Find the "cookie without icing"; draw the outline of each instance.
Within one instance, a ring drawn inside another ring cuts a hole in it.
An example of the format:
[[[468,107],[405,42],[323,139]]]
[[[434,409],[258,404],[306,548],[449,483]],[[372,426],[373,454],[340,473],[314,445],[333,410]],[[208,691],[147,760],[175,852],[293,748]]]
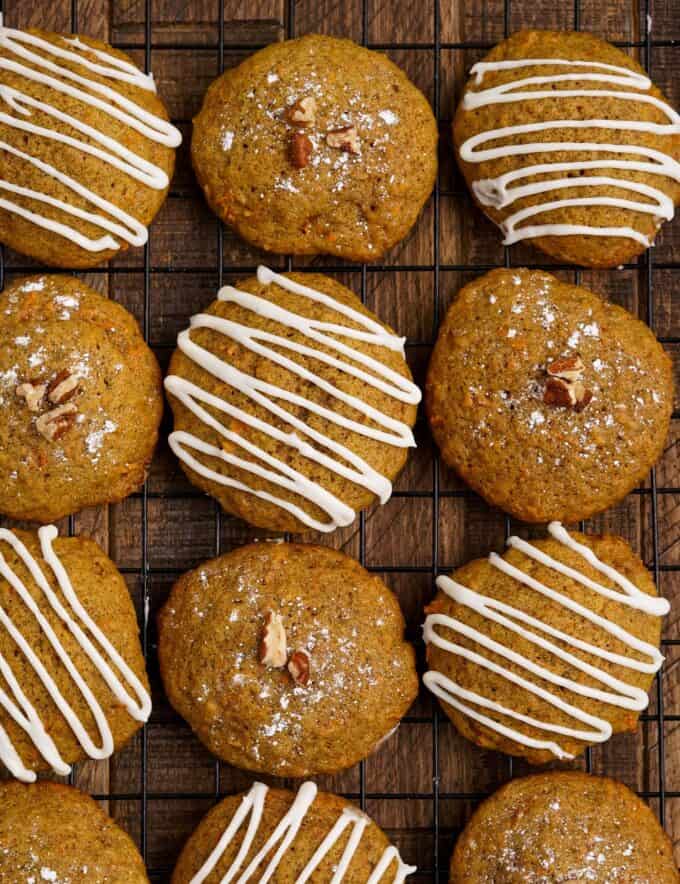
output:
[[[647,326],[620,307],[607,302],[582,287],[567,284],[542,271],[500,269],[476,279],[460,291],[442,323],[428,370],[425,399],[432,431],[445,461],[488,501],[526,522],[545,522],[555,519],[571,523],[608,508],[629,493],[646,475],[663,451],[673,406],[672,362]]]
[[[14,281],[0,296],[0,406],[4,415],[0,431],[0,512],[14,518],[50,522],[91,505],[121,500],[142,485],[156,442],[163,405],[159,367],[134,318],[123,307],[93,291],[78,279],[64,276],[37,276]]]
[[[0,124],[0,241],[51,266],[82,268],[100,264],[131,246],[142,246],[148,239],[147,227],[165,200],[174,166],[174,148],[181,143],[181,133],[167,121],[167,112],[157,96],[153,76],[143,74],[125,54],[100,41],[83,36],[66,36],[38,30],[22,31],[0,25],[0,84],[3,90],[5,116]]]
[[[47,782],[35,784],[0,783],[0,883],[13,884],[20,882],[87,882],[91,884],[149,884],[142,859],[130,837],[88,796],[69,786]]]
[[[341,770],[367,756],[397,725],[417,695],[418,685],[412,648],[403,638],[404,621],[396,598],[378,578],[369,574],[356,561],[331,549],[308,545],[264,542],[248,545],[207,563],[179,579],[159,617],[159,660],[165,689],[171,703],[215,755],[239,767],[273,775],[298,777]]]
[[[249,242],[268,251],[290,254],[331,254],[358,261],[376,260],[408,233],[433,188],[437,169],[437,125],[428,102],[402,71],[383,54],[364,49],[349,40],[309,34],[303,38],[272,44],[227,72],[210,86],[194,125],[191,149],[194,168],[207,200],[214,212]]]
[[[408,448],[415,446],[412,430],[421,393],[413,383],[404,356],[404,341],[377,320],[352,292],[331,278],[315,274],[276,274],[261,266],[257,277],[224,287],[204,313],[192,317],[190,328],[180,334],[165,382],[174,416],[174,430],[168,441],[192,483],[217,498],[223,508],[253,525],[274,530],[299,532],[311,529],[326,532],[351,524],[359,510],[390,498],[393,481],[405,463]]]
[[[248,793],[228,797],[209,812],[186,843],[172,876],[172,884],[188,884],[199,881],[214,884],[241,874],[237,880],[262,880],[266,869],[274,873],[274,880],[284,882],[309,880],[322,881],[341,880],[357,884],[400,884],[417,869],[405,864],[380,828],[353,804],[337,796],[317,791],[315,784],[308,782],[302,785],[297,793],[279,789],[271,789],[262,783],[255,783]],[[226,829],[234,824],[230,837]],[[286,848],[281,850],[286,839],[290,839]]]
[[[650,245],[663,221],[672,218],[680,196],[680,117],[634,59],[616,47],[588,33],[527,30],[516,33],[495,47],[482,61],[475,64],[455,117],[453,131],[458,162],[478,205],[502,229],[505,244],[526,240],[558,260],[588,267],[614,267],[631,260]]]
[[[0,529],[0,606],[4,615],[0,627],[0,658],[9,665],[9,676],[3,676],[4,699],[0,697],[0,726],[4,735],[0,745],[0,760],[19,780],[34,781],[36,771],[50,771],[66,777],[73,762],[107,758],[123,746],[150,716],[151,702],[135,611],[122,575],[94,541],[79,537],[58,537],[56,527],[46,526],[36,533]]]
[[[549,539],[530,542],[511,536],[505,555],[472,561],[448,577],[437,578],[438,595],[429,607],[424,629],[428,667],[423,683],[440,699],[443,709],[463,735],[478,745],[526,758],[533,765],[573,758],[588,746],[605,742],[612,734],[635,731],[639,715],[648,706],[648,692],[664,658],[659,651],[662,615],[669,611],[668,601],[659,597],[648,570],[623,539],[612,536],[569,534],[558,522],[549,526]]]
[[[480,806],[459,838],[451,862],[449,884],[514,884],[519,881],[532,884],[586,880],[595,884],[611,884],[615,882],[647,882],[657,884],[676,884],[680,879],[673,858],[672,846],[649,806],[620,782],[575,771],[553,772],[512,780],[500,789]]]

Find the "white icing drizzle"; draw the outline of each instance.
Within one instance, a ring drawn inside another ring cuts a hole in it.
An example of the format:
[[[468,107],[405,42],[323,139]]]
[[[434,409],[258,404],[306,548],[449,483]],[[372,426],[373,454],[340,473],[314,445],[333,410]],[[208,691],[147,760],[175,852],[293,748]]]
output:
[[[556,741],[532,738],[478,710],[494,712],[537,729],[592,743],[604,742],[612,736],[612,727],[608,721],[589,714],[536,682],[546,682],[579,695],[622,708],[639,711],[646,708],[649,699],[645,692],[613,676],[564,649],[564,645],[634,671],[653,674],[660,669],[664,658],[656,647],[637,638],[620,626],[533,578],[493,552],[489,557],[490,564],[521,583],[599,627],[647,659],[641,660],[611,652],[558,629],[509,604],[483,595],[444,576],[437,578],[437,586],[458,604],[470,608],[488,621],[498,623],[523,639],[547,651],[602,685],[604,689],[592,687],[562,676],[535,663],[528,658],[453,617],[440,613],[428,614],[424,627],[425,641],[497,674],[550,704],[590,729],[571,728],[535,719],[462,687],[438,671],[430,670],[424,675],[423,682],[438,698],[472,719],[521,745],[550,752],[560,759],[573,758]],[[518,537],[509,537],[508,545],[547,567],[577,582],[597,594],[649,615],[664,616],[669,610],[668,600],[643,593],[623,575],[599,559],[589,547],[574,540],[558,521],[547,526],[550,535],[582,558],[617,586],[618,590],[601,585],[580,572],[556,560]],[[440,626],[463,636],[497,657],[501,657],[538,679],[533,681],[518,674],[477,651],[471,650],[441,636],[436,630]],[[543,636],[549,636],[563,644],[556,644]]]
[[[150,92],[156,92],[153,77],[144,74],[133,65],[106,52],[88,46],[77,38],[61,38],[65,48],[34,35],[5,27],[0,17],[0,49],[12,54],[0,57],[0,68],[84,103],[133,129],[146,138],[169,147],[177,147],[181,141],[181,133],[167,121],[152,113],[109,86],[76,72],[59,61],[63,61],[107,79],[126,83]],[[93,252],[120,248],[120,239],[136,246],[142,245],[148,240],[148,231],[135,217],[109,201],[63,171],[0,139],[0,149],[33,166],[91,204],[97,211],[88,211],[40,191],[19,186],[11,181],[0,179],[0,189],[58,209],[71,216],[88,222],[105,232],[100,238],[91,238],[68,224],[54,220],[4,197],[0,197],[0,207],[74,242],[83,249]],[[118,141],[70,114],[15,88],[0,84],[0,97],[15,115],[0,111],[0,124],[66,145],[100,160],[152,189],[163,190],[169,185],[168,176],[161,168],[133,152]],[[86,140],[30,121],[35,110],[85,136]]]
[[[191,880],[190,884],[202,884],[215,868],[246,819],[250,817],[242,843],[234,860],[221,880],[221,884],[231,882],[240,871],[259,829],[268,791],[266,784],[256,782],[244,796],[237,810],[205,863]],[[275,873],[285,853],[293,842],[317,794],[317,786],[311,782],[305,782],[301,786],[291,807],[281,819],[271,835],[237,880],[237,884],[246,884],[276,847],[275,852],[262,873],[257,879],[258,884],[266,884]],[[366,828],[371,820],[357,808],[345,808],[296,879],[296,884],[304,884],[312,875],[349,825],[353,829],[329,884],[339,884],[345,877]],[[388,846],[365,884],[377,884],[392,864],[397,862],[392,884],[400,884],[417,868],[404,864],[395,846]]]
[[[503,209],[524,198],[566,188],[613,187],[646,197],[649,202],[601,195],[564,198],[542,202],[516,211],[499,224],[508,245],[527,238],[574,235],[626,237],[649,247],[651,240],[630,226],[599,227],[576,224],[521,224],[539,214],[574,206],[610,206],[653,215],[657,219],[671,220],[674,213],[673,201],[660,189],[622,177],[599,175],[567,176],[512,186],[516,182],[531,176],[597,170],[618,170],[643,172],[680,181],[680,165],[672,156],[654,149],[629,143],[583,142],[577,141],[510,143],[513,138],[556,129],[599,129],[672,135],[680,133],[680,117],[670,105],[652,95],[645,94],[653,85],[648,77],[624,67],[589,61],[539,58],[476,63],[471,69],[480,85],[486,72],[546,65],[569,68],[587,68],[591,71],[519,78],[491,88],[465,92],[462,108],[470,110],[491,105],[535,100],[579,97],[598,98],[606,97],[652,105],[666,116],[668,123],[590,118],[578,120],[565,119],[514,125],[482,132],[467,139],[459,149],[462,160],[469,163],[480,163],[508,157],[564,152],[621,154],[634,155],[641,159],[610,159],[539,163],[506,172],[494,178],[477,180],[471,187],[482,205]],[[539,87],[575,81],[603,83],[620,88],[606,89],[543,89]],[[509,142],[481,150],[485,144],[504,139]]]
[[[306,344],[213,315],[199,314],[192,317],[190,327],[178,335],[178,347],[184,354],[223,383],[233,387],[293,429],[289,432],[263,421],[179,376],[167,376],[164,387],[207,425],[227,441],[237,445],[258,461],[246,460],[184,431],[173,431],[168,440],[175,455],[196,472],[214,482],[253,494],[286,510],[309,527],[325,533],[354,522],[355,511],[317,483],[227,427],[205,409],[202,403],[295,449],[306,458],[367,489],[385,503],[391,495],[391,482],[350,449],[316,430],[284,408],[279,402],[298,406],[338,426],[396,447],[416,446],[410,427],[342,390],[279,351],[284,350],[316,359],[404,403],[415,404],[421,400],[420,390],[407,378],[334,336],[361,341],[403,353],[404,339],[393,335],[369,317],[323,293],[259,266],[257,273],[258,281],[266,286],[274,283],[289,292],[325,305],[361,328],[310,319],[282,308],[268,300],[229,286],[222,288],[217,297],[276,322],[339,354],[335,356]],[[208,327],[275,363],[365,416],[374,426],[352,420],[305,397],[247,375],[191,340],[191,330]],[[318,521],[296,504],[223,475],[200,462],[188,449],[207,455],[261,477],[308,500],[329,515],[329,522]]]
[[[41,567],[18,537],[10,530],[0,528],[0,541],[6,542],[19,557],[52,610],[68,629],[116,698],[134,719],[141,722],[147,721],[151,711],[151,699],[139,679],[85,610],[73,588],[71,581],[52,544],[58,533],[56,526],[44,526],[38,531],[42,556],[56,579],[61,595],[52,589]],[[105,715],[93,693],[64,647],[27,586],[0,552],[0,576],[8,582],[36,620],[41,630],[86,702],[99,731],[100,745],[96,745],[34,650],[1,605],[0,624],[9,634],[67,722],[86,754],[93,759],[107,759],[114,751],[113,736]],[[70,768],[63,760],[37,712],[26,696],[12,669],[11,660],[0,654],[0,672],[11,694],[0,688],[0,705],[27,734],[40,754],[58,775],[68,775]],[[0,759],[17,779],[27,782],[35,782],[36,774],[24,766],[5,729],[0,726]],[[133,693],[134,698],[121,682],[121,677]]]

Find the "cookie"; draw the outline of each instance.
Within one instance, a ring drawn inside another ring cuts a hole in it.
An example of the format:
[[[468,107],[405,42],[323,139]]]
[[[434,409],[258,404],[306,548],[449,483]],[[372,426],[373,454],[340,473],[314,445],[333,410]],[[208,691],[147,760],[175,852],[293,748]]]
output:
[[[0,131],[0,242],[51,266],[81,268],[92,267],[118,255],[130,246],[142,246],[148,239],[147,227],[165,200],[174,166],[174,148],[181,143],[181,133],[169,123],[166,111],[157,94],[153,77],[142,73],[127,55],[100,41],[84,36],[66,36],[38,30],[22,31],[0,25],[0,82],[4,100]]]
[[[87,759],[106,759],[127,742],[150,716],[151,702],[135,612],[123,577],[95,542],[81,537],[59,537],[55,526],[45,526],[37,534],[0,528],[0,668],[3,678],[0,696],[0,760],[16,778],[29,783],[36,779],[35,771],[51,771],[64,777],[70,773],[72,763]]]
[[[273,874],[276,881],[339,880],[377,884],[382,881],[400,884],[417,869],[405,863],[379,827],[353,804],[333,794],[318,792],[315,783],[307,782],[295,793],[281,789],[271,789],[262,783],[255,783],[247,793],[228,797],[209,812],[186,843],[174,871],[171,884],[216,884],[224,880],[231,880],[240,873],[238,880],[247,881],[257,874],[257,880],[266,880]]]
[[[409,232],[434,186],[437,168],[437,125],[427,99],[385,55],[362,48],[349,40],[310,34],[299,39],[272,44],[225,73],[210,86],[195,122],[190,153],[197,176],[211,209],[249,243],[269,251],[290,254],[330,254],[357,261],[375,261]]]
[[[130,837],[88,796],[69,786],[46,782],[31,785],[0,782],[0,881],[4,884],[55,882],[86,882],[93,884],[149,884],[143,861]]]
[[[604,301],[586,289],[565,283],[542,271],[494,270],[463,288],[451,306],[440,329],[428,372],[425,398],[432,431],[445,462],[487,500],[521,520],[532,522],[582,520],[616,503],[642,481],[663,452],[673,407],[672,362],[647,326],[620,307]]]
[[[450,884],[513,884],[520,881],[547,884],[577,880],[606,884],[616,881],[674,884],[680,880],[674,861],[671,843],[650,808],[622,783],[574,771],[554,771],[510,781],[484,802],[475,813],[457,842],[450,866]]]
[[[155,447],[163,405],[160,371],[155,358],[144,341],[135,319],[121,306],[101,296],[75,278],[63,276],[37,276],[15,281],[0,296],[0,406],[4,415],[0,430],[0,512],[15,518],[49,522],[91,505],[121,500],[142,485]]]
[[[549,539],[529,543],[514,535],[507,541],[509,549],[502,557],[494,554],[461,567],[450,577],[437,578],[438,595],[429,608],[424,628],[428,668],[423,680],[461,733],[478,745],[523,757],[533,764],[573,758],[589,746],[604,742],[616,733],[635,731],[640,713],[648,706],[648,692],[664,659],[660,652],[661,617],[669,611],[669,603],[659,596],[647,569],[623,539],[613,536],[571,534],[557,522],[548,525]]]
[[[213,754],[241,768],[279,776],[299,777],[342,770],[367,756],[396,726],[418,694],[413,647],[403,639],[404,621],[397,599],[382,582],[344,554],[325,547],[264,541],[242,547],[207,563],[180,578],[159,616],[159,658],[162,677],[169,700]]]
[[[168,441],[192,483],[217,498],[224,509],[253,525],[274,530],[300,532],[309,529],[325,532],[353,523],[358,510],[389,499],[393,481],[405,463],[408,448],[415,445],[412,430],[421,393],[413,383],[404,356],[404,341],[377,320],[349,290],[331,278],[315,274],[276,274],[261,266],[256,277],[222,289],[205,312],[192,317],[190,328],[180,333],[165,383],[174,415],[174,429]]]
[[[482,61],[475,64],[454,120],[453,134],[459,165],[478,205],[500,227],[507,245],[526,240],[557,260],[589,267],[614,267],[631,260],[651,245],[662,222],[671,219],[680,197],[680,117],[631,56],[589,33],[526,30],[515,34],[495,47]]]

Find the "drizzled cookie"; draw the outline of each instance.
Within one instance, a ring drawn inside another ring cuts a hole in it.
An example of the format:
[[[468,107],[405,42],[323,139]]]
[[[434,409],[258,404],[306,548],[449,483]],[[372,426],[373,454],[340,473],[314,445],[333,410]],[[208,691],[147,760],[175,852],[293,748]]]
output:
[[[354,805],[335,795],[318,791],[314,783],[306,782],[294,793],[255,783],[247,793],[228,797],[204,818],[185,846],[172,876],[172,884],[211,884],[236,878],[240,882],[277,880],[304,883],[310,880],[347,881],[365,884],[400,884],[417,869],[405,863],[397,850],[373,821]]]
[[[174,150],[181,142],[181,133],[168,122],[165,109],[157,96],[153,76],[141,72],[126,55],[104,43],[87,37],[60,35],[36,30],[22,31],[4,26],[0,17],[0,241],[53,267],[91,267],[113,257],[130,246],[142,246],[148,239],[147,227],[165,199],[174,166]]]
[[[113,564],[93,541],[77,537],[59,538],[55,526],[45,526],[36,534],[0,528],[0,672],[3,678],[0,693],[0,760],[14,777],[26,782],[35,781],[37,771],[49,770],[64,777],[70,773],[72,763],[89,758],[102,761],[127,742],[150,716],[151,704],[135,613],[125,583]]]
[[[191,319],[190,328],[180,333],[165,382],[175,420],[169,443],[192,482],[218,499],[224,509],[255,525],[276,530],[329,532],[353,522],[357,512],[377,500],[384,504],[391,496],[392,482],[404,464],[408,448],[416,444],[411,430],[421,393],[413,383],[404,358],[404,340],[374,318],[348,289],[326,276],[298,274],[280,275],[260,266],[257,277],[220,290],[217,301]]]
[[[659,650],[662,616],[669,611],[669,603],[659,596],[646,568],[621,538],[570,534],[559,522],[548,525],[549,539],[529,543],[514,535],[508,541],[508,553],[470,562],[449,577],[438,577],[438,595],[429,608],[424,628],[429,670],[423,679],[462,734],[480,745],[527,758],[532,763],[572,759],[589,746],[604,742],[615,733],[635,730],[639,714],[648,706],[648,690],[664,659]]]
[[[650,246],[662,222],[672,219],[680,194],[680,117],[634,60],[620,50],[590,34],[581,32],[521,31],[500,44],[474,66],[454,121],[454,139],[460,166],[477,203],[500,226],[506,245],[528,240],[556,259],[590,267],[614,267],[631,259]]]

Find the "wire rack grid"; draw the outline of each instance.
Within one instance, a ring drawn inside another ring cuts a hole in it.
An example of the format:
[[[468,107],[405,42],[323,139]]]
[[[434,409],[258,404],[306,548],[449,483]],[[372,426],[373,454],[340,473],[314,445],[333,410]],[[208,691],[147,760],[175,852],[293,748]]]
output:
[[[440,805],[445,800],[475,802],[484,797],[483,791],[448,791],[440,775],[440,731],[449,725],[435,703],[430,716],[410,715],[403,722],[430,726],[433,775],[430,791],[371,792],[367,787],[365,762],[360,763],[358,791],[344,793],[346,797],[358,801],[363,809],[371,799],[427,800],[432,803],[431,857],[428,865],[419,869],[418,880],[446,881],[449,848],[441,849]],[[478,263],[462,264],[443,263],[440,259],[440,213],[442,197],[462,197],[460,190],[446,190],[438,180],[433,195],[433,238],[432,261],[428,264],[371,265],[323,264],[324,273],[351,271],[360,273],[362,301],[366,301],[368,274],[388,272],[429,271],[434,297],[434,322],[430,341],[407,341],[407,347],[431,346],[436,335],[441,309],[441,274],[452,271],[481,274],[498,265]],[[441,488],[439,459],[435,452],[432,463],[432,491],[396,490],[394,497],[430,499],[432,503],[431,566],[398,566],[366,563],[366,514],[361,513],[359,525],[359,561],[370,570],[387,574],[423,572],[430,575],[433,587],[436,576],[452,567],[440,561],[439,513],[441,501],[448,497],[474,498],[473,491]],[[434,5],[433,40],[429,42],[370,42],[369,37],[369,0],[361,0],[361,37],[364,46],[387,52],[409,49],[425,50],[432,53],[434,110],[438,121],[447,129],[450,115],[442,112],[440,73],[442,56],[444,50],[485,50],[494,44],[475,41],[447,42],[440,40],[441,11],[438,1]],[[94,794],[100,800],[139,802],[139,846],[146,862],[148,850],[148,810],[149,800],[218,799],[223,795],[220,762],[214,761],[214,788],[211,793],[151,791],[148,787],[149,746],[148,726],[144,726],[141,740],[139,792]],[[215,0],[218,40],[215,46],[189,42],[153,42],[152,0],[144,0],[144,44],[115,42],[116,48],[143,50],[146,71],[150,70],[152,53],[159,49],[215,51],[220,74],[225,69],[225,51],[254,51],[262,44],[225,42],[225,0]],[[680,798],[680,793],[667,786],[664,728],[667,723],[680,722],[680,714],[664,713],[663,672],[658,674],[653,692],[655,711],[641,715],[641,721],[653,723],[657,729],[658,788],[639,792],[646,799],[652,801],[663,825],[666,820],[668,800]],[[150,563],[149,530],[149,502],[156,497],[169,497],[165,492],[152,492],[146,484],[136,496],[141,504],[140,567],[120,569],[125,573],[136,576],[142,585],[143,635],[144,656],[149,661],[152,651],[149,617],[152,582],[156,573]],[[205,273],[206,267],[173,267],[153,264],[151,246],[146,243],[142,268],[104,266],[87,272],[113,275],[134,273],[140,276],[144,294],[142,324],[145,338],[149,343],[152,317],[151,281],[154,274]],[[680,493],[680,488],[660,486],[653,469],[648,481],[632,493],[649,499],[651,559],[647,564],[658,585],[662,572],[680,570],[680,565],[661,564],[658,510],[660,495]],[[620,48],[637,50],[646,69],[651,71],[653,48],[675,46],[674,40],[653,38],[650,0],[643,0],[640,12],[644,36],[641,40],[615,41]],[[646,319],[654,330],[654,270],[680,270],[680,264],[654,261],[652,249],[647,251],[638,264],[625,265],[625,269],[636,270],[644,281]],[[224,266],[224,227],[216,221],[218,263],[214,271],[221,286],[225,272],[253,274],[255,266]],[[33,272],[35,267],[9,262],[0,248],[0,289],[7,273]],[[297,36],[295,0],[286,0],[285,36]],[[220,508],[215,505],[214,554],[222,553],[223,520]],[[171,870],[168,866],[147,864],[151,881],[167,881]],[[310,265],[298,266],[289,258],[273,262],[281,269],[305,271],[317,269]],[[71,30],[77,33],[79,22],[78,0],[71,0]],[[504,28],[506,37],[510,30],[512,0],[504,0]],[[580,26],[581,14],[579,0],[575,0],[572,12],[576,30]],[[12,5],[24,0],[0,0],[0,10],[10,14]],[[550,264],[545,270],[572,270],[577,283],[581,274],[573,268]],[[680,337],[660,337],[664,346],[680,345]],[[664,638],[664,647],[680,646],[680,638]],[[507,758],[507,777],[513,777],[516,765]],[[504,249],[504,266],[512,266],[511,251]],[[505,537],[511,534],[511,518],[505,517]],[[193,196],[173,189],[169,198]],[[590,750],[585,760],[588,772],[593,766]],[[69,518],[69,533],[74,534],[74,517]],[[192,492],[182,492],[180,496],[185,500]],[[166,576],[171,569],[164,568],[159,569]]]

